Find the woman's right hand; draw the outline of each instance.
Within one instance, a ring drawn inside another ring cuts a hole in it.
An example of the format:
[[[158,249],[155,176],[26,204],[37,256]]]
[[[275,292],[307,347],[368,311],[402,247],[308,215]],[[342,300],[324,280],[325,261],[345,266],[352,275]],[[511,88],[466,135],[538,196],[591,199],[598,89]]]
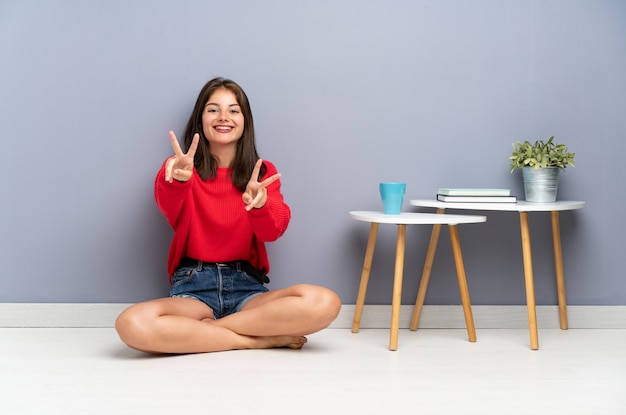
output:
[[[167,160],[165,168],[165,180],[172,184],[174,179],[178,181],[185,182],[191,179],[194,166],[194,158],[197,148],[199,140],[199,135],[197,132],[193,137],[191,145],[187,153],[183,153],[178,141],[173,131],[169,131],[170,141],[175,154]]]

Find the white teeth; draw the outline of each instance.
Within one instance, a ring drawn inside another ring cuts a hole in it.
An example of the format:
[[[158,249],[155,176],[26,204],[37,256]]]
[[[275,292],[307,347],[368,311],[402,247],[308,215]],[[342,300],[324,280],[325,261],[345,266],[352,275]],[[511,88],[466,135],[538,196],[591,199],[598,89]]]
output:
[[[216,126],[218,127],[214,127],[218,130],[231,130],[232,128],[233,127],[220,126]]]

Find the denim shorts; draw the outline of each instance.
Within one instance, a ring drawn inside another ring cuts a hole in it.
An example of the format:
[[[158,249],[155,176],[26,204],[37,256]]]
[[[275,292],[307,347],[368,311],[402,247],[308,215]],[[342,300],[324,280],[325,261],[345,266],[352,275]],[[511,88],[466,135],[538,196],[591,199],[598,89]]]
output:
[[[216,320],[239,311],[256,295],[269,291],[269,289],[264,286],[253,277],[249,275],[238,266],[230,266],[226,264],[205,263],[198,261],[198,266],[182,266],[178,268],[172,277],[172,283],[169,294],[170,297],[192,298],[201,301],[211,308]]]

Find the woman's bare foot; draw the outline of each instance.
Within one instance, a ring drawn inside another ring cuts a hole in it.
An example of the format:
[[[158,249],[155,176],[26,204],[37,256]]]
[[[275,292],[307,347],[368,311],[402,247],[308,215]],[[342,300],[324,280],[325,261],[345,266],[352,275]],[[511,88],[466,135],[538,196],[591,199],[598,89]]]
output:
[[[267,336],[265,337],[252,337],[254,344],[252,348],[264,349],[267,348],[282,348],[284,347],[294,349],[301,349],[307,341],[307,338],[303,336]]]

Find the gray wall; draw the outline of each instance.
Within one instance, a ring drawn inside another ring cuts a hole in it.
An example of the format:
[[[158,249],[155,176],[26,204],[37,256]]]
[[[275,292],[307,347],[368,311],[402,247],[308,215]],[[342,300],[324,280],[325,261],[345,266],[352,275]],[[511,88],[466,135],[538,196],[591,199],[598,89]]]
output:
[[[320,283],[337,291],[346,305],[355,301],[369,225],[349,219],[349,210],[381,209],[377,187],[380,180],[407,181],[407,199],[432,197],[439,186],[508,187],[523,198],[520,174],[509,174],[508,159],[513,141],[554,136],[576,152],[576,166],[562,174],[559,199],[588,201],[584,210],[561,214],[567,293],[570,304],[626,305],[623,169],[619,164],[626,136],[626,2],[618,0],[508,1],[390,1],[284,0],[246,1],[155,1],[3,0],[0,4],[0,124],[2,131],[2,195],[0,211],[0,302],[135,302],[167,294],[165,261],[172,232],[155,207],[152,194],[154,174],[171,150],[166,133],[170,128],[181,134],[200,87],[217,74],[235,79],[246,89],[253,107],[261,156],[274,162],[283,174],[283,191],[293,211],[293,221],[283,238],[269,247],[273,267],[271,288],[302,282]],[[525,304],[519,224],[516,213],[488,213],[488,223],[459,227],[473,304]],[[530,214],[538,305],[557,303],[548,214]],[[367,302],[374,304],[390,304],[395,226],[381,226]],[[426,303],[455,305],[459,300],[448,234],[443,232]],[[403,304],[413,303],[429,235],[427,227],[409,227]]]

